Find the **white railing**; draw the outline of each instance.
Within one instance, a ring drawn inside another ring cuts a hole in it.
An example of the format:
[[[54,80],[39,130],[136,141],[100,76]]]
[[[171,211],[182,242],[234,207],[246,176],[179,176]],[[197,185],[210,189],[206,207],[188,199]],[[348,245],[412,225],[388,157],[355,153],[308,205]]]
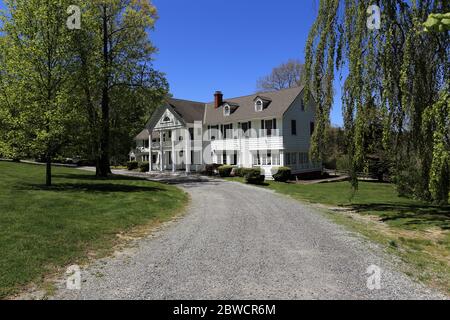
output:
[[[149,148],[147,148],[140,146],[141,147],[137,147],[134,151],[136,154],[149,153]]]
[[[211,149],[214,150],[239,150],[240,148],[239,139],[227,139],[223,140],[215,140],[211,141]]]
[[[159,150],[160,148],[160,142],[153,142],[152,145],[152,149],[155,150]],[[172,146],[172,145],[171,141],[166,141],[164,142],[163,143],[163,148],[171,148]]]
[[[266,137],[251,138],[248,140],[248,144],[249,150],[253,151],[260,150],[278,150],[283,149],[283,137],[279,136],[268,136]]]

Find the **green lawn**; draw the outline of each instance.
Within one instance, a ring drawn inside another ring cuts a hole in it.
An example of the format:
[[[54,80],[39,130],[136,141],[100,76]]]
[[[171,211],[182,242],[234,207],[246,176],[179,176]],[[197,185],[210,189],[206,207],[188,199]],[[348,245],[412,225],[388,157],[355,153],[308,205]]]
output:
[[[307,185],[282,183],[269,181],[261,187],[269,188],[298,200],[340,208],[349,210],[343,212],[337,211],[327,211],[327,216],[331,219],[384,245],[389,252],[397,254],[409,267],[405,272],[450,294],[450,206],[441,207],[411,199],[398,197],[394,184],[371,182],[360,182],[359,189],[353,197],[349,182],[341,182]],[[244,182],[243,178],[226,178],[233,181]]]
[[[6,162],[0,162],[0,298],[13,294],[31,282],[40,284],[46,275],[71,264],[87,262],[88,254],[100,256],[109,252],[118,241],[118,233],[132,230],[139,226],[143,226],[168,220],[183,209],[188,201],[188,196],[176,187],[127,177],[115,176],[102,180],[95,178],[92,173],[74,169],[54,167],[53,187],[48,188],[43,185],[45,177],[45,167],[41,166]]]

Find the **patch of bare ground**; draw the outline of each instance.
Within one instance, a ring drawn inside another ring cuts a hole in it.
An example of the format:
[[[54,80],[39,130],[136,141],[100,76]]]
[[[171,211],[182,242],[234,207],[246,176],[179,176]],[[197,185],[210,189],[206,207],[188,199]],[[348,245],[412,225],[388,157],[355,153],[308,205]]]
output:
[[[445,263],[450,267],[450,257],[449,253],[442,244],[445,238],[449,236],[449,231],[436,227],[432,227],[420,230],[410,230],[393,227],[382,221],[381,216],[366,214],[361,214],[348,207],[340,207],[328,206],[320,204],[314,205],[348,217],[349,217],[355,221],[370,227],[374,231],[376,231],[390,239],[399,239],[403,241],[423,241],[426,249],[425,253],[437,260]]]

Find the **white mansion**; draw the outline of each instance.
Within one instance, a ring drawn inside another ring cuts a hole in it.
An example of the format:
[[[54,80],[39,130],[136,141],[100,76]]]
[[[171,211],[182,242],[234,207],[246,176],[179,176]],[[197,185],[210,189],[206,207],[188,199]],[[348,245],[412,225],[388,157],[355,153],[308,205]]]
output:
[[[136,138],[137,148],[130,153],[130,160],[150,161],[150,171],[181,170],[188,172],[202,170],[206,164],[227,164],[242,167],[259,167],[263,169],[267,178],[271,179],[273,167],[285,166],[290,167],[295,174],[322,170],[322,164],[309,161],[310,138],[314,129],[315,104],[305,106],[303,102],[303,88],[298,87],[272,92],[268,92],[224,100],[221,92],[216,92],[212,104],[175,99],[169,99],[155,111],[145,128]]]

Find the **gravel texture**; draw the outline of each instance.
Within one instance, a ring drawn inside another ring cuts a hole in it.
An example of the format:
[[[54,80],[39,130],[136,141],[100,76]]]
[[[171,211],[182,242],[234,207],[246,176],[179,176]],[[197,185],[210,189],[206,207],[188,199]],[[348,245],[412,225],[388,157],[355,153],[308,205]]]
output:
[[[82,290],[66,290],[61,283],[53,299],[436,299],[446,298],[434,291],[414,282],[399,271],[391,258],[386,256],[379,247],[349,232],[326,219],[320,212],[299,202],[263,189],[232,182],[213,180],[180,179],[172,180],[191,195],[192,202],[185,216],[165,225],[148,237],[137,241],[128,249],[111,257],[99,260],[82,270]],[[381,290],[368,290],[366,269],[371,265],[378,265],[381,269]]]

